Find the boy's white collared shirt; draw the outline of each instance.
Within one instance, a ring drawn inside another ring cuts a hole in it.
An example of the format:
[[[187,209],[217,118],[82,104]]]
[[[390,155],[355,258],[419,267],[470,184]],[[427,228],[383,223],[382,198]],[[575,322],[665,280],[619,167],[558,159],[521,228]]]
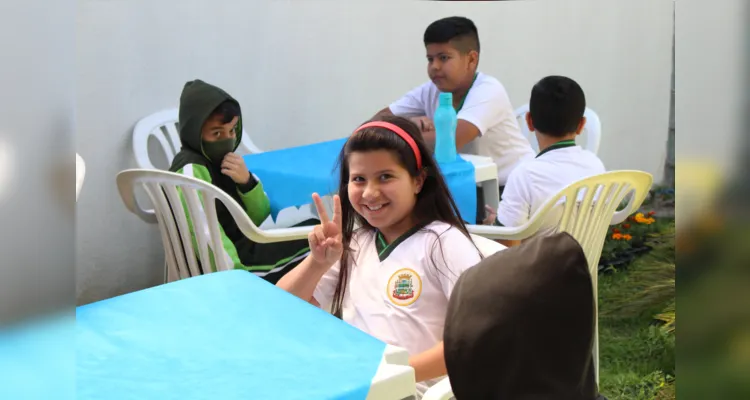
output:
[[[491,157],[498,167],[498,185],[504,186],[511,172],[520,162],[534,158],[535,154],[529,142],[521,131],[508,95],[503,85],[494,77],[478,72],[475,80],[465,99],[462,107],[458,112],[457,117],[471,123],[479,129],[481,135],[459,151],[463,153]],[[428,81],[413,89],[388,107],[394,115],[407,117],[426,116],[432,118],[439,103],[439,90],[432,81]]]
[[[570,146],[547,151],[535,158],[521,164],[512,172],[506,185],[497,212],[497,219],[503,226],[514,227],[522,225],[549,199],[570,184],[585,178],[607,172],[601,160],[593,153],[578,146]],[[554,212],[537,235],[544,235],[554,233],[555,229],[549,225],[555,225],[561,214]]]
[[[473,242],[457,229],[441,222],[435,222],[394,242],[379,254],[376,243],[379,237],[373,232],[356,232],[351,245],[354,262],[350,269],[348,286],[344,296],[343,309],[343,320],[384,342],[406,349],[410,355],[416,355],[433,347],[442,340],[445,317],[449,299],[455,283],[462,272],[478,263],[481,258]],[[323,276],[314,293],[314,297],[324,309],[329,309],[338,280],[339,268],[338,262]],[[422,393],[438,380],[432,380],[418,385],[418,391]]]

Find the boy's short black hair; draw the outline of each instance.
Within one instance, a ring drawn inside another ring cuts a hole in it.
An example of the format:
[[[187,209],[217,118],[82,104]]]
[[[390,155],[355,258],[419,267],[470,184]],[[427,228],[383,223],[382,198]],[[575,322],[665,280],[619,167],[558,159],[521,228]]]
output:
[[[459,51],[465,54],[473,50],[479,52],[480,50],[478,31],[474,23],[469,18],[455,16],[441,19],[430,24],[426,29],[424,35],[424,45],[433,44],[439,44],[451,42]]]
[[[230,100],[226,100],[220,104],[217,108],[212,111],[209,117],[221,116],[221,122],[224,124],[231,122],[234,118],[240,116],[240,108],[238,104],[234,101]]]
[[[561,137],[576,131],[583,116],[586,106],[584,92],[577,82],[564,76],[548,76],[536,83],[532,89],[529,107],[531,117],[535,130],[543,134],[556,137]]]

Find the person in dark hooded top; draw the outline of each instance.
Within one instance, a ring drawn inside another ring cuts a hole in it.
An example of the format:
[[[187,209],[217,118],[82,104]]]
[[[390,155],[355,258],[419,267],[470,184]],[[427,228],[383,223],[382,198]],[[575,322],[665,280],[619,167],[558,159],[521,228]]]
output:
[[[223,90],[200,80],[193,80],[185,84],[180,98],[179,117],[179,131],[182,148],[173,160],[170,171],[190,176],[213,184],[228,194],[243,207],[251,220],[258,226],[270,215],[270,203],[261,183],[248,169],[241,156],[233,153],[241,143],[242,129],[242,116],[239,102]],[[217,201],[217,215],[222,232],[223,256],[230,258],[235,269],[245,269],[273,283],[303,260],[309,252],[308,239],[266,244],[256,243],[247,238],[239,229],[224,205]],[[208,267],[202,265],[203,273],[216,270],[215,264]],[[297,225],[315,225],[319,220],[309,220]]]
[[[567,233],[558,233],[551,236],[534,238],[520,246],[507,249],[485,259],[462,274],[455,286],[449,303],[444,332],[445,361],[452,390],[456,400],[510,399],[515,400],[591,400],[599,398],[592,354],[596,316],[593,287],[585,255],[577,241]]]

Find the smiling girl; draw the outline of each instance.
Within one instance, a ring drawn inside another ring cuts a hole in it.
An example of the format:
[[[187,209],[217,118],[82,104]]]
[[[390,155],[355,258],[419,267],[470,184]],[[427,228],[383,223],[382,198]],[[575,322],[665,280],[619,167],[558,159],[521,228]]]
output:
[[[481,260],[481,255],[468,233],[436,163],[424,144],[418,126],[403,117],[382,116],[359,127],[347,141],[340,155],[340,193],[335,197],[333,218],[329,219],[320,197],[312,194],[322,221],[309,236],[311,253],[299,266],[278,282],[279,287],[315,305],[328,309],[348,323],[387,343],[406,349],[410,355],[409,364],[414,367],[419,395],[446,373],[442,340],[446,309],[453,286],[461,273]]]

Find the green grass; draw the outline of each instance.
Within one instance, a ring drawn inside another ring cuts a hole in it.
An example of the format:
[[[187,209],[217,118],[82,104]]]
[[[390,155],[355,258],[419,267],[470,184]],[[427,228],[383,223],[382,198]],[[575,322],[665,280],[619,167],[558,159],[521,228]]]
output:
[[[599,301],[600,391],[610,400],[625,399],[674,399],[675,354],[674,325],[669,325],[655,317],[674,309],[674,222],[659,227],[661,232],[655,243],[653,251],[635,260],[626,270],[599,276]],[[659,318],[673,322],[673,312]]]

